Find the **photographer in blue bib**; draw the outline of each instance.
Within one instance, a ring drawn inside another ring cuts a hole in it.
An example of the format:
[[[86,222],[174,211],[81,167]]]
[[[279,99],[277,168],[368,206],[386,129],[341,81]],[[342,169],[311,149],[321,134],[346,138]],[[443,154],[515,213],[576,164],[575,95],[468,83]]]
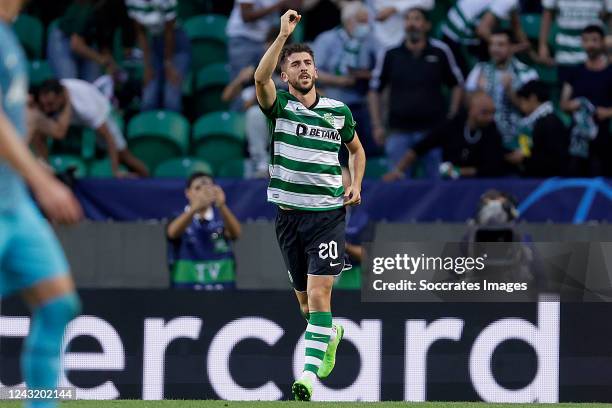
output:
[[[195,172],[187,180],[185,195],[189,202],[182,213],[174,217],[167,226],[166,233],[168,244],[168,258],[172,287],[202,290],[219,290],[235,288],[235,260],[229,241],[238,239],[241,234],[241,225],[225,202],[225,195],[221,187],[215,184],[211,175],[203,172]]]

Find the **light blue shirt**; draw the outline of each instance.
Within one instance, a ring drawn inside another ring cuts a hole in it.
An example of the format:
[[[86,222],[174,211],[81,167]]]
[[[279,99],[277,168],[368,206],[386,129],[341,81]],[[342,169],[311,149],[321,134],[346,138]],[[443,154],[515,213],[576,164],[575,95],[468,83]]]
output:
[[[0,22],[0,70],[0,100],[3,112],[16,129],[20,137],[26,138],[26,108],[28,81],[26,67],[26,58],[20,45],[10,26],[3,22]],[[0,159],[0,212],[13,210],[28,197],[27,191],[21,176],[2,159]]]
[[[339,27],[319,34],[313,44],[316,67],[320,71],[339,76],[349,74],[351,69],[361,70],[366,69],[372,69],[375,64],[377,47],[372,33],[363,39],[351,38],[345,30]],[[330,98],[339,100],[349,105],[363,102],[364,96],[367,91],[367,81],[362,89],[355,87],[348,88],[328,86],[324,87],[325,95]]]

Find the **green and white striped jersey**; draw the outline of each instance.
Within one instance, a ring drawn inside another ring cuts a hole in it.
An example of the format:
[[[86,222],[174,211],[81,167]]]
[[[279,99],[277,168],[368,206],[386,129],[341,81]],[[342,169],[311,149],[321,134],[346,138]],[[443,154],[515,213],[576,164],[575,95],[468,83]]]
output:
[[[479,40],[476,31],[482,17],[486,12],[490,12],[500,20],[508,21],[513,11],[517,9],[518,5],[518,0],[458,0],[449,10],[446,19],[442,25],[441,29],[444,34],[456,42],[468,45],[478,44]]]
[[[556,21],[558,30],[555,36],[555,59],[558,64],[563,65],[574,65],[584,62],[586,58],[586,54],[582,48],[581,35],[582,30],[587,26],[591,24],[603,25],[603,23],[600,18],[603,14],[612,13],[612,0],[543,0],[542,5],[545,9],[556,10]]]
[[[162,33],[166,22],[176,19],[177,15],[177,0],[125,0],[129,17],[145,27],[153,35],[158,35]]]
[[[271,137],[270,183],[268,189],[268,200],[280,206],[297,209],[315,211],[332,210],[343,206],[343,195],[342,174],[338,156],[342,143],[349,143],[354,137],[356,124],[348,107],[342,102],[332,99],[318,96],[314,106],[306,107],[295,97],[286,91],[277,90],[277,97],[272,107],[263,111],[269,122]]]

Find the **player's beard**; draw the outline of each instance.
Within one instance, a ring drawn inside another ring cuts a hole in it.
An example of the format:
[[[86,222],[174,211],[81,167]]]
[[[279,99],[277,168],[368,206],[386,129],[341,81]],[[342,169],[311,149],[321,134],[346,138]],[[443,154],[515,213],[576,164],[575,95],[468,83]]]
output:
[[[587,49],[585,51],[589,60],[597,60],[600,56],[600,55],[604,54],[604,50],[602,49]]]
[[[291,86],[293,88],[299,92],[304,95],[309,93],[312,89],[314,86],[314,79],[310,78],[311,79],[309,84],[303,87],[300,83],[301,80],[299,78],[294,81],[290,81],[289,83]]]
[[[410,28],[406,30],[406,39],[410,42],[414,44],[419,42],[424,37],[424,33],[421,31],[417,30],[413,28]]]

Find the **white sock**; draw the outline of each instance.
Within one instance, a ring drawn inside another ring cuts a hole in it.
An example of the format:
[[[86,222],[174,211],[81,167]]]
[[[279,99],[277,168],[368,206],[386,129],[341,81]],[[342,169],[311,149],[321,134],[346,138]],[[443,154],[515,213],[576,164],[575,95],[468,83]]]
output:
[[[310,371],[303,371],[300,379],[302,379],[302,380],[306,379],[312,384],[316,378],[316,374]]]

